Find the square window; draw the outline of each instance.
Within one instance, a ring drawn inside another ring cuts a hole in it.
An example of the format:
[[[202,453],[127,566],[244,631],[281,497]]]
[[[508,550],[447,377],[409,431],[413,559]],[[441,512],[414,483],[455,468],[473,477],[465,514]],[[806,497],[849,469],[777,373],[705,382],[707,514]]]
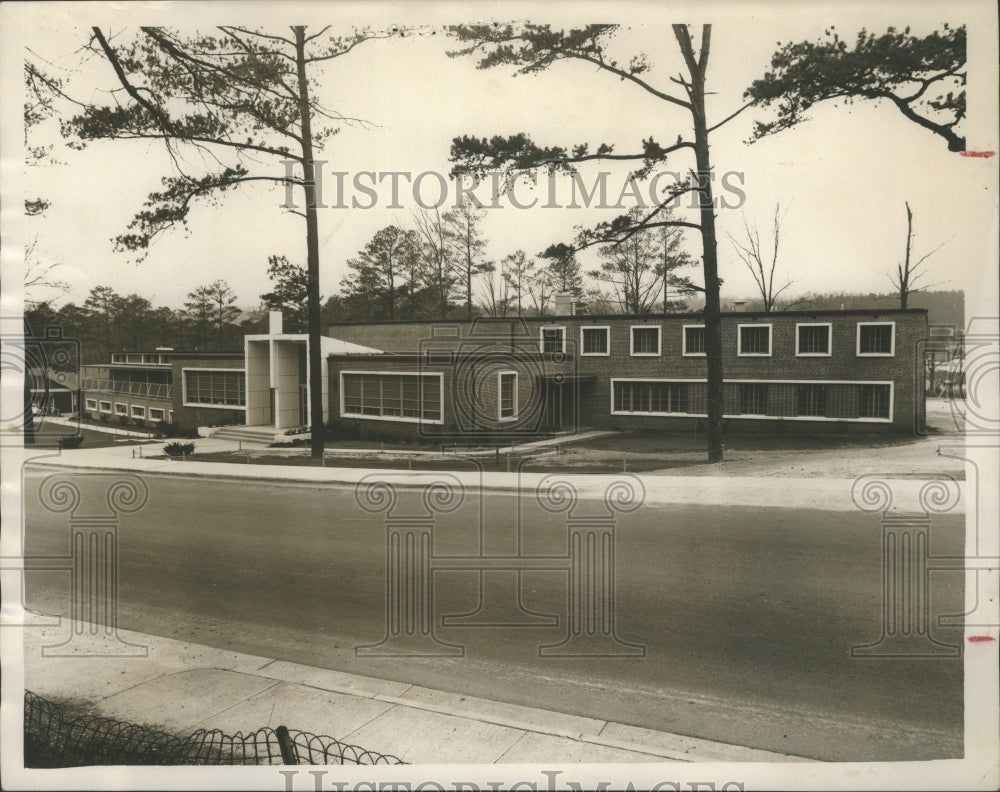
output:
[[[705,330],[704,326],[685,326],[684,329],[682,355],[705,355]]]
[[[122,403],[115,403],[114,407],[114,411],[116,415],[127,415],[127,405]]]
[[[631,329],[631,355],[635,356],[639,355],[658,356],[660,353],[660,326],[633,326]]]
[[[85,401],[86,409],[91,410],[98,410],[98,403],[96,399],[86,399]]]
[[[112,413],[112,407],[111,402],[107,401],[100,401],[100,406],[99,408],[101,412],[108,413]]]
[[[565,351],[565,345],[564,328],[560,327],[541,328],[541,352],[545,354],[550,354],[561,353]]]
[[[144,406],[136,405],[131,405],[131,417],[138,418],[146,418],[146,409]]]
[[[857,356],[869,355],[874,356],[892,356],[894,352],[894,323],[858,323]]]
[[[149,412],[149,416],[151,420],[158,421],[163,421],[165,417],[163,408],[150,408]]]
[[[581,355],[609,355],[609,329],[606,327],[585,327],[581,329]]]
[[[796,355],[801,356],[829,356],[831,351],[830,334],[831,324],[798,324],[797,328],[796,341]]]
[[[740,325],[738,339],[738,355],[745,356],[771,356],[771,325]]]

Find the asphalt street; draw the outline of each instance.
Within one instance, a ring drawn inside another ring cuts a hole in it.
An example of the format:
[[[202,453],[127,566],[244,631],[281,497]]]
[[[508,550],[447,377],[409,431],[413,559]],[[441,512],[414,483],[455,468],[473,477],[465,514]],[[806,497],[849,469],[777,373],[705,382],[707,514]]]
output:
[[[623,655],[645,646],[645,656],[574,658],[540,656],[539,647],[558,645],[567,635],[570,577],[567,569],[542,569],[546,562],[516,562],[521,571],[475,572],[445,558],[477,556],[567,557],[567,513],[543,508],[533,493],[466,493],[451,512],[434,516],[434,633],[443,647],[465,646],[465,656],[360,658],[355,648],[379,643],[387,633],[386,515],[360,507],[352,487],[246,483],[147,476],[150,498],[142,510],[122,517],[119,532],[119,624],[125,628],[244,652],[524,705],[826,760],[857,761],[932,759],[962,755],[962,659],[851,658],[850,646],[877,641],[882,632],[881,531],[877,515],[799,509],[647,505],[615,521],[616,629]],[[67,516],[41,507],[37,492],[46,472],[27,473],[25,551],[28,557],[68,553]],[[930,616],[934,638],[961,645],[961,630],[936,627],[937,614],[961,612],[964,599],[961,573],[931,573]],[[70,576],[64,571],[37,571],[26,574],[27,606],[47,612],[67,613],[70,600]],[[962,515],[937,518],[932,528],[931,553],[961,553],[964,532]],[[421,514],[419,494],[402,492],[390,516]],[[569,516],[577,521],[603,513],[601,501],[582,501]],[[103,483],[79,476],[85,502],[104,498]],[[473,612],[477,615],[441,622],[442,617]]]

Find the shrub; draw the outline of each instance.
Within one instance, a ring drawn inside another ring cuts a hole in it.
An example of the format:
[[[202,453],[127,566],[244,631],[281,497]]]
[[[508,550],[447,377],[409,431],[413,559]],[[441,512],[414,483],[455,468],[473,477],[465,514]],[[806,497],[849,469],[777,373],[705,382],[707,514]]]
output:
[[[195,444],[192,442],[187,443],[175,442],[164,445],[164,452],[169,456],[187,456],[193,454],[195,450]]]
[[[78,448],[83,443],[84,437],[81,435],[70,435],[61,437],[58,440],[58,446],[62,449],[67,449]]]
[[[121,415],[117,417],[119,418],[119,423],[123,426],[129,425],[130,420],[127,415]]]
[[[106,423],[108,422],[110,417],[109,414],[105,413],[101,413],[100,412],[99,417],[101,421]]]

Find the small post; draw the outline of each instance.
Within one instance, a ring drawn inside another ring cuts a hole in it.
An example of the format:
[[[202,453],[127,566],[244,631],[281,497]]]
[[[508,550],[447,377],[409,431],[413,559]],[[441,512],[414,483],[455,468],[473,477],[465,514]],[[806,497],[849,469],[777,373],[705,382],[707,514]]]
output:
[[[495,459],[497,464],[499,465],[500,459],[500,454],[499,445],[497,445],[495,449]]]
[[[321,457],[321,465],[324,469],[325,467],[325,452]]]
[[[142,448],[141,444],[138,448],[139,454],[139,458],[142,458]]]
[[[380,452],[384,454],[385,453],[384,442],[385,441],[380,441]]]
[[[627,453],[623,451],[622,460],[622,468],[623,472],[627,472]]]
[[[411,454],[407,456],[408,466],[408,470],[412,470],[412,465],[413,455]]]
[[[242,440],[238,440],[238,450],[241,451],[242,451]]]
[[[276,728],[275,732],[279,745],[283,764],[288,765],[296,765],[299,763],[296,749],[291,739],[287,727],[280,725]]]
[[[135,448],[131,449],[132,458],[135,459]]]

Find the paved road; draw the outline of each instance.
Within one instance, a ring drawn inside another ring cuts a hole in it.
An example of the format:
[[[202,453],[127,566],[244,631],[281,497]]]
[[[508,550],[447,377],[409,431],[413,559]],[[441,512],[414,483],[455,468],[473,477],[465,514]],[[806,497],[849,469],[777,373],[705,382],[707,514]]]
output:
[[[442,641],[467,646],[465,658],[357,658],[355,646],[377,643],[385,635],[386,537],[383,519],[358,508],[352,488],[255,484],[149,476],[150,500],[142,512],[123,518],[120,534],[120,624],[129,629],[282,659],[743,745],[830,760],[899,760],[961,756],[962,660],[850,659],[849,646],[874,641],[881,635],[880,527],[871,515],[771,508],[673,506],[647,507],[619,519],[617,533],[617,631],[623,641],[646,645],[646,658],[539,658],[538,646],[559,643],[566,633],[567,573],[537,570],[522,572],[522,605],[533,612],[564,615],[560,625],[528,628],[447,626],[437,630]],[[523,554],[560,556],[566,553],[566,517],[541,510],[532,498],[496,493],[468,497],[456,511],[437,519],[434,553],[456,555],[479,553],[481,523],[485,553],[498,555],[515,552],[519,522]],[[27,477],[27,555],[66,553],[67,516],[47,512],[37,504],[38,485],[47,474],[37,471]],[[436,616],[473,611],[479,597],[478,573],[444,569],[433,576]],[[28,605],[47,612],[66,612],[70,580],[63,571],[27,574]],[[484,576],[485,597],[493,623],[509,623],[514,610],[512,572]],[[961,574],[933,573],[931,615],[962,610]],[[932,537],[932,553],[958,553],[962,545],[962,519],[938,519]],[[938,639],[960,644],[960,630],[933,628]],[[402,494],[397,514],[416,508],[415,495]],[[575,514],[598,514],[599,503],[583,502]],[[79,475],[86,498],[104,495]]]

